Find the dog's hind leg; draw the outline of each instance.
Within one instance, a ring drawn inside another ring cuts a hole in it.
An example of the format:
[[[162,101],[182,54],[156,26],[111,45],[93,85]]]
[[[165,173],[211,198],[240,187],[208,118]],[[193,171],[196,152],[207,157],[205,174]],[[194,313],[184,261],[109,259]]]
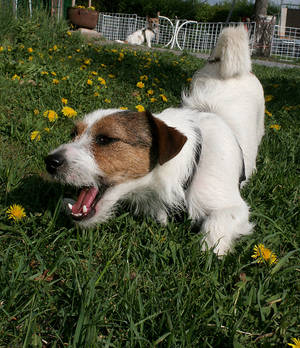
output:
[[[248,220],[249,214],[248,208],[245,202],[241,200],[241,205],[211,212],[208,216],[204,221],[202,226],[202,230],[205,235],[205,240],[204,244],[203,249],[214,248],[214,252],[220,256],[226,254],[230,249],[234,240],[242,235],[250,234],[253,226]]]

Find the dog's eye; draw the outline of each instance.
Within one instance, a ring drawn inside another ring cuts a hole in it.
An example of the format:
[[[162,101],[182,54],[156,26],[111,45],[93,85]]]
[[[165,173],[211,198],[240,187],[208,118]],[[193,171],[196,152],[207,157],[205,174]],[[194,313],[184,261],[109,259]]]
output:
[[[99,145],[106,145],[110,144],[115,141],[116,141],[116,139],[109,137],[105,135],[98,135],[96,138],[96,143]]]

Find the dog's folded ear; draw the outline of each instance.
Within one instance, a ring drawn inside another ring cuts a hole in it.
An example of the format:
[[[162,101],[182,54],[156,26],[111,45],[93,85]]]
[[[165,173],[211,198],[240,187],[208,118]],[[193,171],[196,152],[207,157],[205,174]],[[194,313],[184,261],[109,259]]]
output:
[[[153,126],[154,130],[153,135],[154,139],[153,140],[157,147],[158,153],[158,164],[162,165],[176,156],[181,150],[188,138],[176,129],[167,125],[166,123],[155,117],[148,111],[146,111],[147,117],[151,122]]]

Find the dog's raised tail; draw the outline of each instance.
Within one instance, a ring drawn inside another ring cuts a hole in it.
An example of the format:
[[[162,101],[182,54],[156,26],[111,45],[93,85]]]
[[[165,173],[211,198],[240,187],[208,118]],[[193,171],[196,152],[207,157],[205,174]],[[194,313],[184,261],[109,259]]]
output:
[[[251,71],[251,61],[249,45],[249,40],[248,33],[243,25],[236,27],[230,27],[223,29],[220,35],[215,48],[212,55],[211,59],[214,61],[220,61],[219,69],[220,76],[225,79],[240,75],[247,74]]]

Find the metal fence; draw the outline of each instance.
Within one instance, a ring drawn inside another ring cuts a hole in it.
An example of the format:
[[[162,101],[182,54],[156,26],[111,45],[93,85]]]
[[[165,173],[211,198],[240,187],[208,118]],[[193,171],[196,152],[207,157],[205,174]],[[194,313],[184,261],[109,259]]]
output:
[[[159,31],[153,43],[162,47],[167,47],[171,49],[186,50],[192,52],[197,52],[209,54],[215,45],[218,37],[226,23],[202,23],[194,21],[177,19],[173,20],[163,16],[159,16]],[[125,40],[127,36],[137,30],[146,27],[146,18],[137,16],[136,14],[100,13],[96,30],[102,34],[107,40]],[[281,27],[278,25],[273,25],[273,30],[270,30],[270,39],[268,44],[270,55],[283,60],[300,60],[300,28],[290,27]],[[17,17],[19,12],[32,14],[33,8],[38,8],[50,3],[50,0],[0,0],[0,6],[3,11],[10,8]],[[258,47],[256,32],[256,26],[255,22],[247,22],[242,24],[247,27],[250,40],[250,48],[254,49]],[[51,4],[57,4],[57,6],[52,6],[55,10],[62,5],[62,0],[51,0]],[[59,14],[55,11],[51,14],[59,18],[62,17],[62,13]],[[241,23],[230,23],[229,25],[240,25]]]
[[[273,33],[272,38],[270,55],[281,59],[288,60],[300,59],[300,28],[288,27],[283,27],[278,25],[274,25]]]
[[[163,16],[159,16],[159,30],[153,43],[161,46],[173,49],[185,50],[193,52],[210,53],[212,49],[215,45],[218,37],[225,24],[226,23],[201,23],[194,21],[175,19],[177,20],[171,20],[168,18]],[[125,40],[128,35],[146,26],[146,19],[133,14],[122,14],[100,13],[98,23],[96,30],[100,32],[107,40]],[[251,22],[243,24],[247,27],[250,38],[251,48],[253,48],[255,33],[255,22]],[[240,25],[241,23],[228,23],[232,26]]]

